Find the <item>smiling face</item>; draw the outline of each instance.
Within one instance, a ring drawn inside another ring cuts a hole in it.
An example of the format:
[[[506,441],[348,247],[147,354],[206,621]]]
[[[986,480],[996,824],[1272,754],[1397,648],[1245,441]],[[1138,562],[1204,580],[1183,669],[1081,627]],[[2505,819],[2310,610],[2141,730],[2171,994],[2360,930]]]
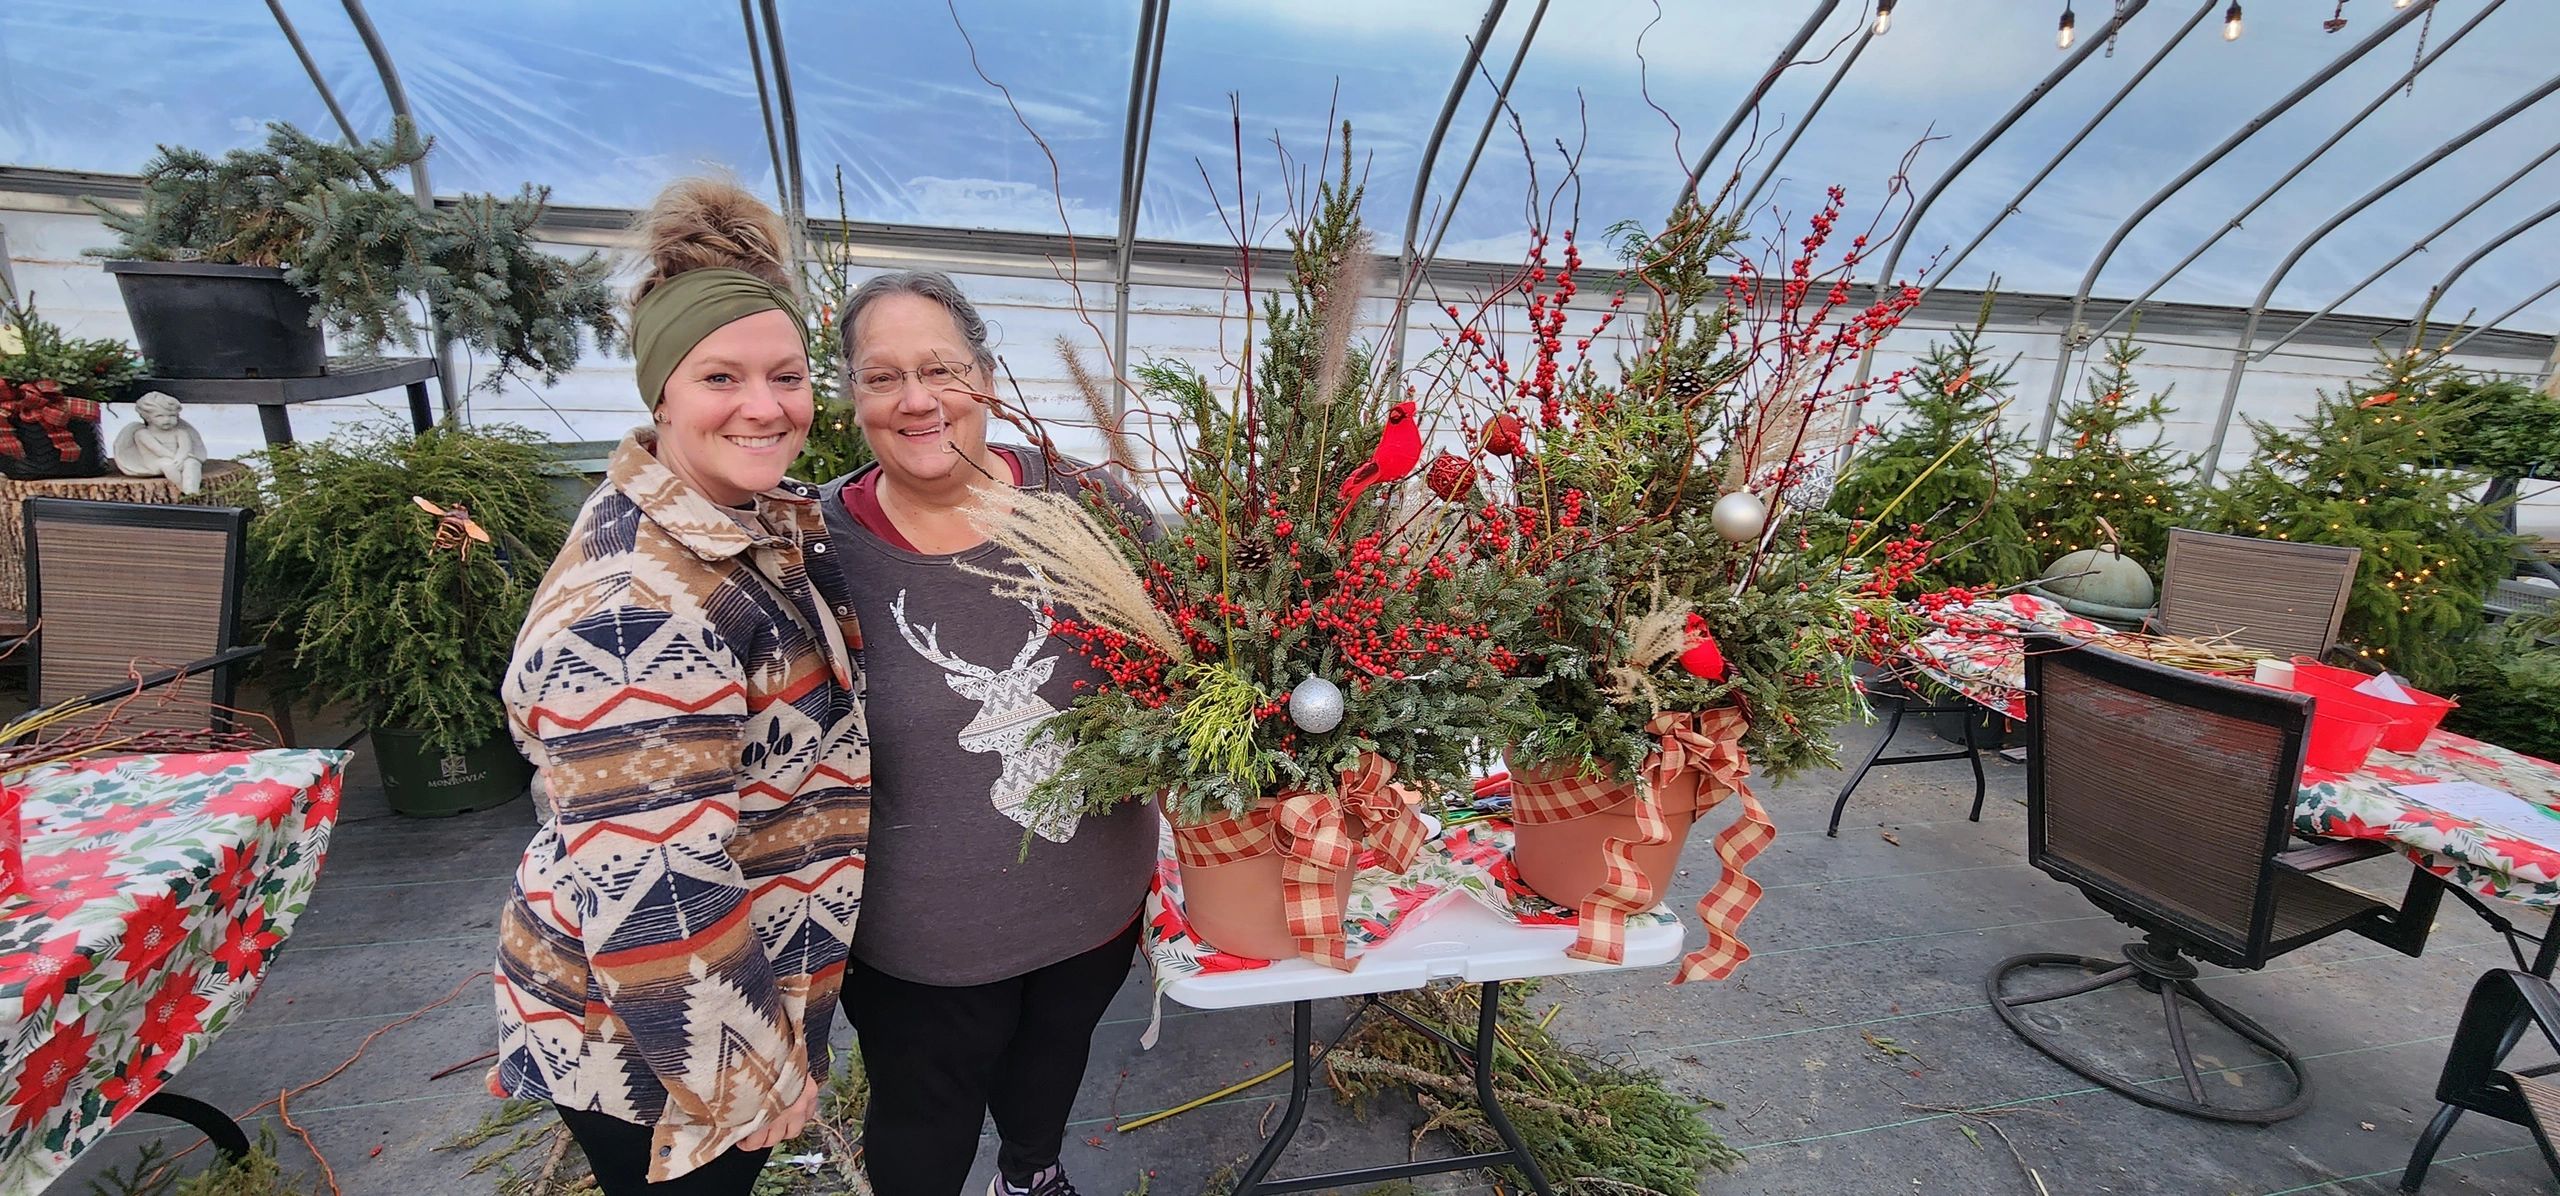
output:
[[[796,322],[784,311],[770,310],[730,322],[701,341],[682,359],[666,383],[658,409],[658,459],[680,477],[723,505],[740,506],[781,482],[805,442],[814,413],[805,348]]]
[[[862,308],[851,329],[850,376],[855,394],[857,422],[878,460],[884,480],[913,491],[928,492],[979,479],[985,460],[986,408],[975,395],[987,386],[986,373],[949,311],[935,301],[913,294],[891,293]],[[948,372],[950,381],[939,391],[924,380],[935,372]]]

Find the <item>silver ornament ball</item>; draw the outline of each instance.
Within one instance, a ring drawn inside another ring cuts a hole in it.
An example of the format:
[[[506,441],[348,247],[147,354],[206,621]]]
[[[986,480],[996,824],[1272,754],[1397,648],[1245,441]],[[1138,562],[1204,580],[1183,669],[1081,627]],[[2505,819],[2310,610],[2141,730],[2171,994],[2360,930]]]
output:
[[[1344,716],[1344,695],[1336,685],[1323,677],[1311,675],[1299,683],[1291,692],[1288,704],[1289,715],[1297,727],[1310,733],[1327,733],[1340,725]]]
[[[1783,496],[1788,505],[1799,510],[1817,510],[1826,507],[1836,487],[1837,479],[1833,466],[1827,460],[1813,463],[1807,466],[1796,481],[1784,489]]]
[[[1756,495],[1748,491],[1737,491],[1718,498],[1711,511],[1711,522],[1716,531],[1729,541],[1741,542],[1755,539],[1765,530],[1768,512],[1766,504]]]

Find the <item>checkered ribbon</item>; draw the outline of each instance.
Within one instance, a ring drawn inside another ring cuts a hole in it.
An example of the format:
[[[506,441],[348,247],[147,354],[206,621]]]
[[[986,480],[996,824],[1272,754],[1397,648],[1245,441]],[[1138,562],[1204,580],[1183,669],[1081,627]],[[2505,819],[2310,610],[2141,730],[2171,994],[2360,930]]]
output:
[[[1660,714],[1646,726],[1659,745],[1644,767],[1657,788],[1684,770],[1698,773],[1698,812],[1702,814],[1732,795],[1742,798],[1742,815],[1718,833],[1713,844],[1721,862],[1721,875],[1695,908],[1706,930],[1706,944],[1684,958],[1673,983],[1726,978],[1751,955],[1738,936],[1738,928],[1762,896],[1762,886],[1742,869],[1774,840],[1776,831],[1763,806],[1742,781],[1749,768],[1739,743],[1748,721],[1738,710],[1723,708],[1686,714]]]
[[[73,398],[63,394],[59,381],[40,379],[16,385],[0,379],[0,416],[37,427],[50,439],[59,458],[67,462],[79,456],[80,448],[71,431],[72,421],[79,420],[96,421],[100,414],[97,404],[89,400]],[[16,438],[0,436],[0,455],[22,456],[24,451]]]
[[[1671,832],[1659,798],[1659,782],[1643,786],[1631,785],[1606,774],[1594,775],[1561,769],[1551,776],[1540,770],[1513,774],[1513,821],[1529,825],[1552,824],[1592,816],[1628,802],[1635,821],[1635,838],[1608,837],[1602,844],[1604,879],[1577,909],[1577,937],[1566,953],[1570,958],[1614,964],[1624,961],[1626,917],[1649,910],[1661,899],[1653,880],[1637,864],[1632,849],[1668,843]]]
[[[1372,753],[1363,755],[1354,767],[1341,770],[1336,790],[1293,790],[1264,801],[1245,813],[1174,828],[1177,859],[1196,867],[1242,862],[1277,851],[1282,853],[1283,909],[1302,957],[1342,971],[1353,968],[1340,924],[1347,894],[1338,882],[1342,870],[1352,865],[1364,845],[1377,850],[1392,871],[1408,870],[1426,841],[1426,831],[1415,812],[1421,797],[1415,790],[1393,783],[1394,765]]]

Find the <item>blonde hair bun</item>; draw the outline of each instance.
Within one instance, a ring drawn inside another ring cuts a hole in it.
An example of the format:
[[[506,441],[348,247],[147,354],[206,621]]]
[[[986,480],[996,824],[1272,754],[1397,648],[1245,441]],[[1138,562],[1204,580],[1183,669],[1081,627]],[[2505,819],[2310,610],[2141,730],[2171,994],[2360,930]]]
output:
[[[797,293],[785,256],[787,237],[783,220],[768,204],[733,182],[708,178],[689,178],[675,182],[663,190],[637,224],[649,264],[647,272],[632,296],[634,303],[674,276],[698,269],[722,267],[744,271],[790,293]]]

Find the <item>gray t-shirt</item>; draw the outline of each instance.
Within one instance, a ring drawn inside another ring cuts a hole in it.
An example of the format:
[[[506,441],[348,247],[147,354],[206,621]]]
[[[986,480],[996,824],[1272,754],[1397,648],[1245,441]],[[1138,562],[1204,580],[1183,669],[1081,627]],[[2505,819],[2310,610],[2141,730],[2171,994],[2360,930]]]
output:
[[[855,523],[842,500],[845,487],[875,466],[825,486],[823,504],[862,632],[861,661],[873,767],[873,809],[863,900],[852,955],[888,975],[930,985],[966,986],[1009,978],[1101,947],[1138,917],[1156,859],[1160,821],[1152,805],[1132,804],[1067,825],[1040,825],[1021,807],[1025,792],[1056,770],[1064,745],[1041,741],[1039,728],[1100,676],[1025,603],[992,595],[990,582],[957,569],[955,561],[999,569],[1007,553],[990,543],[958,554],[929,555],[903,550]],[[1020,464],[1025,483],[1071,493],[1079,481],[1054,478],[1038,450],[1004,445]]]

